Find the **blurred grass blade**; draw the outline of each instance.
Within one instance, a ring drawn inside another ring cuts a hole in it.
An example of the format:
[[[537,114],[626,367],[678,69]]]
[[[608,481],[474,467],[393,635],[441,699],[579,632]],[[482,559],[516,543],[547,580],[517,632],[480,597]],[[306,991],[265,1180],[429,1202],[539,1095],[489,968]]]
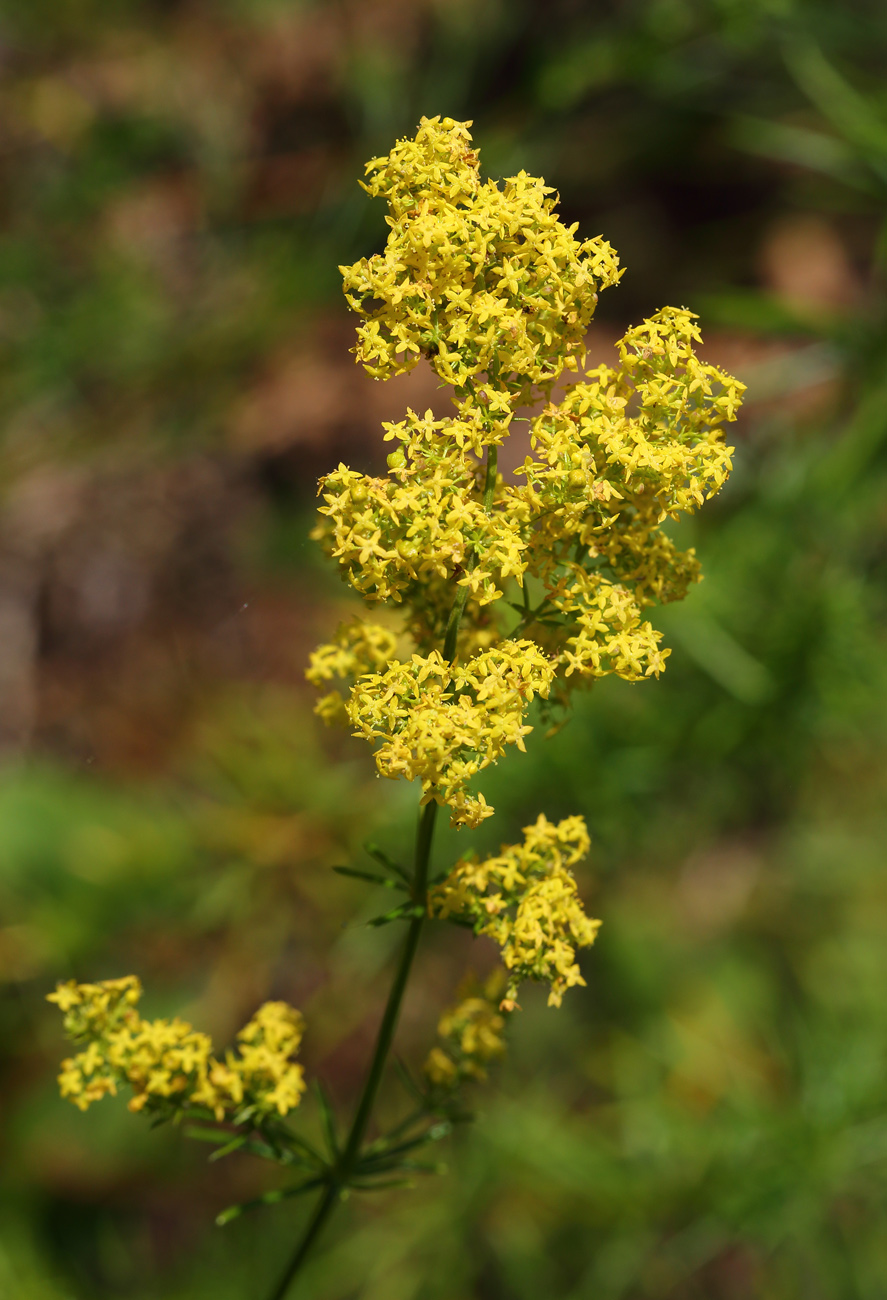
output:
[[[871,178],[854,153],[841,138],[783,122],[775,122],[743,115],[737,115],[731,119],[727,133],[728,141],[743,152],[798,166],[830,176],[844,184],[867,190],[873,189]]]
[[[846,81],[812,40],[804,38],[787,42],[784,53],[786,65],[799,87],[849,142],[853,144],[882,181],[887,181],[887,119],[873,107],[872,103]]]

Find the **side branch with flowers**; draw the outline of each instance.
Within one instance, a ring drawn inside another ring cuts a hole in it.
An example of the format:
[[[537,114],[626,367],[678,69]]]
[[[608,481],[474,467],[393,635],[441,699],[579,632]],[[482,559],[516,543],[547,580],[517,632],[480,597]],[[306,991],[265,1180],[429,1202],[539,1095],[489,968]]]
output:
[[[346,874],[402,891],[405,899],[376,923],[405,922],[406,934],[356,1114],[344,1136],[319,1089],[327,1141],[322,1150],[295,1133],[286,1120],[305,1090],[301,1068],[292,1059],[302,1036],[302,1017],[283,1003],[267,1003],[238,1036],[238,1048],[217,1059],[208,1038],[179,1020],[146,1022],[135,1011],[141,988],[134,977],[98,984],[64,984],[53,995],[81,1052],[62,1066],[61,1091],[82,1109],[125,1083],[132,1089],[131,1109],[196,1123],[193,1133],[227,1151],[244,1150],[294,1169],[295,1182],[258,1202],[319,1190],[319,1200],[273,1297],[281,1300],[343,1193],[386,1186],[430,1167],[416,1156],[466,1115],[458,1094],[504,1051],[504,1028],[525,978],[548,984],[550,1006],[582,980],[576,951],[593,943],[599,923],[585,914],[572,870],[587,853],[590,841],[581,816],[552,823],[541,812],[519,842],[482,861],[469,852],[449,870],[431,876],[431,857],[437,811],[447,808],[452,826],[473,828],[494,814],[475,779],[511,745],[523,751],[534,699],[545,717],[563,714],[573,690],[611,673],[633,682],[660,674],[668,654],[645,614],[651,605],[681,599],[700,575],[695,554],[678,550],[662,528],[666,520],[694,510],[721,488],[732,465],[720,426],[735,418],[744,385],[694,354],[700,335],[691,312],[665,307],[619,340],[614,364],[585,372],[584,337],[601,291],[622,276],[615,251],[601,238],[581,240],[557,218],[555,192],[524,172],[501,183],[482,179],[467,123],[423,118],[416,135],[367,164],[367,193],[387,200],[389,233],[384,252],[342,269],[348,305],[360,316],[356,357],[377,380],[410,370],[423,357],[450,391],[455,414],[443,419],[408,411],[403,421],[385,425],[389,475],[375,478],[341,465],[321,480],[320,522],[314,535],[367,605],[395,611],[398,623],[353,619],[312,654],[307,676],[322,692],[316,710],[326,722],[343,724],[372,745],[380,776],[419,782],[421,809],[413,864],[408,868],[369,848],[379,870],[340,868]],[[501,950],[502,970],[484,985],[467,984],[443,1018],[420,1081],[403,1073],[414,1107],[391,1132],[367,1137],[417,947],[427,919],[450,921],[491,937]],[[519,410],[531,409],[529,452],[510,483],[498,473],[497,456]]]

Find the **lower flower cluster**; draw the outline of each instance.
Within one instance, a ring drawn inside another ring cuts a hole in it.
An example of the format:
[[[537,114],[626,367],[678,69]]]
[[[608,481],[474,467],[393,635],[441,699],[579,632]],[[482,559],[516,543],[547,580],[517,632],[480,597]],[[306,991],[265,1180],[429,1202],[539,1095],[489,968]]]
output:
[[[431,1050],[424,1066],[425,1075],[433,1088],[452,1092],[467,1080],[482,1081],[487,1078],[487,1066],[504,1054],[506,1047],[504,1036],[507,1012],[499,1003],[506,981],[504,973],[499,967],[482,985],[471,977],[461,986],[458,1003],[443,1013],[438,1024],[438,1042]]]
[[[541,814],[535,824],[524,829],[524,843],[503,846],[499,855],[480,861],[472,856],[461,859],[445,879],[429,892],[429,914],[441,919],[453,918],[471,925],[477,935],[487,935],[499,944],[509,977],[504,1007],[513,1007],[518,985],[523,978],[550,983],[549,1006],[559,1006],[568,987],[585,984],[576,961],[576,948],[592,945],[601,922],[586,916],[571,869],[591,847],[583,818],[572,816],[554,825]]]
[[[64,982],[49,997],[64,1013],[65,1032],[82,1050],[62,1063],[59,1079],[61,1093],[83,1111],[107,1094],[116,1095],[120,1085],[129,1085],[133,1094],[128,1104],[131,1111],[150,1110],[170,1113],[188,1107],[205,1108],[219,1120],[236,1118],[238,1124],[275,1113],[282,1117],[298,1105],[305,1088],[302,1067],[291,1061],[301,1042],[304,1025],[302,1015],[284,1002],[266,1002],[238,1035],[238,1052],[228,1051],[223,1061],[214,1057],[211,1038],[180,1019],[146,1021],[135,1010],[143,990],[136,976],[94,983]]]

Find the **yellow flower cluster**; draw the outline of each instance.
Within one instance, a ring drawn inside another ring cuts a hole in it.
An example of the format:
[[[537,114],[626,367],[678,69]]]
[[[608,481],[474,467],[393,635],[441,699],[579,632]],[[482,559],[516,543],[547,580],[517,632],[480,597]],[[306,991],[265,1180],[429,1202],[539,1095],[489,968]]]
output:
[[[350,623],[340,625],[332,642],[321,646],[311,653],[306,679],[315,686],[320,686],[337,678],[342,679],[357,677],[365,672],[381,668],[392,659],[398,639],[388,628],[354,619]],[[347,714],[343,697],[338,690],[333,690],[319,700],[314,710],[327,722],[339,721],[347,723]]]
[[[423,117],[415,138],[400,141],[388,156],[367,163],[368,193],[388,199],[390,233],[383,253],[341,269],[348,303],[365,318],[358,332],[357,356],[377,379],[410,370],[424,353],[441,379],[455,387],[466,411],[480,408],[507,421],[516,405],[529,400],[535,387],[547,390],[565,367],[575,369],[599,290],[619,279],[618,258],[602,238],[582,241],[556,217],[554,191],[523,171],[501,183],[480,181],[478,155],[471,147],[470,124]]]
[[[466,784],[481,770],[498,759],[510,743],[524,750],[524,737],[533,729],[523,721],[529,704],[536,695],[547,696],[556,669],[533,641],[503,641],[490,650],[478,653],[464,664],[449,664],[437,650],[427,656],[413,655],[409,662],[394,662],[384,673],[363,675],[356,682],[346,709],[357,733],[372,741],[381,741],[375,754],[379,774],[391,778],[421,779],[424,803],[433,800],[451,807],[451,824],[475,826],[494,812],[482,795],[469,795]]]
[[[624,336],[618,345],[619,367],[602,366],[569,388],[558,406],[549,405],[531,424],[532,452],[518,472],[527,482],[518,492],[533,524],[526,555],[526,573],[540,580],[546,613],[555,616],[542,638],[550,652],[558,654],[565,678],[575,673],[589,681],[612,671],[632,681],[660,673],[668,653],[658,650],[661,637],[641,615],[651,603],[683,599],[690,584],[700,578],[694,551],[680,552],[661,529],[665,518],[693,510],[721,488],[731,468],[730,450],[723,442],[719,425],[735,416],[744,386],[715,367],[698,362],[692,344],[700,338],[692,313],[666,308]]]
[[[582,565],[566,563],[556,583],[547,590],[550,607],[567,615],[569,634],[562,638],[560,661],[565,666],[564,675],[568,678],[575,672],[594,678],[613,673],[632,681],[659,674],[670,651],[660,651],[658,647],[661,636],[648,622],[641,622],[639,601],[621,584],[615,584],[597,573],[589,573]]]
[[[180,1019],[144,1021],[135,1010],[143,990],[135,975],[93,984],[60,983],[49,999],[62,1009],[66,1034],[84,1050],[63,1062],[59,1079],[61,1093],[83,1111],[107,1094],[116,1095],[120,1084],[129,1084],[133,1093],[128,1109],[160,1111],[194,1107],[209,1109],[218,1120],[257,1121],[273,1113],[283,1116],[298,1105],[305,1088],[302,1067],[292,1062],[304,1032],[302,1015],[284,1002],[267,1002],[238,1034],[239,1052],[227,1052],[224,1062],[213,1057],[211,1038]]]
[[[487,935],[500,945],[509,980],[505,1006],[515,997],[519,982],[524,979],[550,982],[549,1005],[559,1006],[568,987],[585,984],[576,961],[576,948],[592,945],[601,922],[586,917],[571,869],[588,851],[590,843],[583,818],[574,815],[554,825],[541,814],[535,824],[524,829],[524,843],[502,846],[500,854],[480,862],[473,855],[459,861],[447,877],[429,892],[429,914],[442,919],[453,917],[472,924],[476,934]]]
[[[443,1013],[438,1024],[438,1042],[431,1050],[424,1066],[425,1075],[434,1087],[453,1091],[465,1080],[483,1081],[487,1076],[487,1066],[505,1053],[504,1033],[506,1014],[498,1004],[505,985],[504,973],[498,968],[482,985],[472,979],[465,982],[460,990],[458,1003]]]
[[[465,426],[457,420],[435,421],[429,411],[422,420],[411,411],[403,424],[389,427],[389,435],[399,437],[403,445],[388,458],[393,472],[388,478],[373,478],[341,465],[321,481],[324,503],[318,512],[330,520],[330,525],[321,524],[314,535],[340,564],[350,584],[366,599],[400,601],[433,578],[456,579],[484,606],[504,594],[496,584],[511,576],[522,578],[524,548],[522,511],[508,510],[508,499],[498,501],[494,509],[485,510],[478,484],[479,463],[470,449],[457,441]]]
[[[668,654],[645,612],[652,604],[681,599],[700,574],[694,551],[679,551],[662,528],[667,519],[694,510],[722,487],[732,465],[721,427],[736,416],[744,385],[695,356],[700,334],[692,312],[665,307],[619,340],[613,365],[578,374],[552,399],[554,377],[579,366],[584,334],[600,289],[619,280],[618,259],[604,240],[579,241],[558,219],[554,191],[523,173],[499,184],[482,180],[467,123],[423,118],[416,135],[367,165],[369,193],[387,199],[389,234],[384,252],[343,269],[346,298],[361,317],[356,355],[380,379],[410,368],[422,355],[452,391],[456,414],[443,420],[409,411],[403,421],[385,425],[385,439],[394,444],[387,476],[371,477],[342,465],[321,481],[321,523],[314,533],[364,600],[397,605],[417,654],[403,663],[379,640],[374,663],[338,641],[316,652],[308,677],[319,683],[335,674],[352,680],[350,700],[334,690],[317,707],[326,720],[351,721],[355,731],[375,744],[380,774],[423,780],[423,797],[450,805],[454,824],[475,825],[491,811],[481,795],[466,794],[466,782],[525,734],[524,702],[506,682],[486,702],[458,679],[463,669],[476,677],[512,675],[518,655],[546,662],[535,691],[552,705],[566,703],[573,688],[612,673],[634,682],[660,674]],[[497,473],[497,449],[507,436],[516,406],[541,395],[548,401],[530,423],[530,452],[510,483]],[[451,671],[439,654],[454,627],[447,654],[456,660]]]
[[[735,417],[745,386],[725,373],[698,360],[691,345],[702,340],[693,313],[666,307],[640,326],[630,329],[617,345],[620,361],[618,368],[601,365],[584,380],[569,386],[559,406],[549,406],[532,425],[533,444],[545,457],[529,457],[523,471],[537,490],[527,498],[534,507],[574,505],[592,488],[591,497],[603,503],[628,501],[650,526],[661,523],[667,515],[694,509],[721,488],[731,468],[730,451],[720,438],[720,424]],[[572,510],[574,524],[583,522]]]

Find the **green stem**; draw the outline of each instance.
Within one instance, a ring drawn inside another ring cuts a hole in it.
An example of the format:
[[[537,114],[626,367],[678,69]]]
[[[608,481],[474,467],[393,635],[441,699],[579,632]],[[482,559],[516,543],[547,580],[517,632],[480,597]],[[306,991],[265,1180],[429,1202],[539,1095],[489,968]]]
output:
[[[535,608],[529,609],[526,612],[508,635],[508,639],[513,639],[535,622],[538,616],[549,602],[549,596],[546,595]]]
[[[365,1135],[394,1035],[401,1005],[425,918],[424,914],[411,920],[406,939],[377,1036],[375,1049],[356,1114],[338,1165],[339,1176],[344,1179],[351,1174]],[[416,902],[424,906],[426,896],[430,856],[438,805],[431,801],[424,806],[418,827],[413,886],[413,896]]]
[[[337,1202],[340,1190],[339,1186],[331,1181],[327,1186],[316,1206],[298,1247],[269,1300],[283,1300],[292,1282],[310,1251]]]
[[[470,589],[466,586],[460,586],[447,623],[443,652],[443,658],[448,662],[452,662],[455,657],[456,645],[459,627]]]
[[[331,1173],[330,1181],[316,1207],[298,1247],[269,1300],[282,1300],[327,1221],[338,1203],[340,1191],[347,1186],[359,1156],[395,1033],[400,1010],[425,918],[424,914],[411,920],[379,1029],[372,1059],[356,1113],[344,1148]],[[413,881],[413,895],[417,902],[425,904],[431,849],[438,807],[437,803],[431,802],[423,807],[418,827]]]
[[[498,446],[490,445],[487,450],[486,472],[483,503],[485,512],[489,514],[492,506],[492,502],[497,479]]]
[[[392,1044],[401,1006],[424,923],[431,850],[439,805],[433,800],[423,806],[418,825],[411,896],[423,909],[423,914],[411,920],[378,1033],[370,1067],[346,1143],[330,1175],[330,1180],[309,1221],[302,1238],[269,1300],[283,1300],[291,1285],[340,1199],[340,1193],[347,1185],[358,1159]],[[454,657],[459,626],[468,596],[468,587],[459,587],[448,621],[443,652],[444,659],[451,662]],[[495,449],[491,449],[495,485]],[[490,467],[488,459],[487,476],[488,485],[490,480]]]

